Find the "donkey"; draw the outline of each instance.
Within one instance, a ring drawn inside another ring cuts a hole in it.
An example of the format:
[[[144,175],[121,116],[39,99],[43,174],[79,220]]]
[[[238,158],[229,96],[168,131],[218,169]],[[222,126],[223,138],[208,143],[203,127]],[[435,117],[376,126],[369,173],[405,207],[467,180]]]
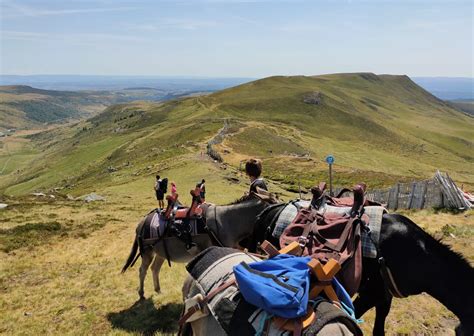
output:
[[[166,258],[170,261],[184,263],[190,260],[201,251],[212,245],[219,245],[229,247],[238,247],[239,242],[252,234],[255,220],[262,211],[271,203],[277,202],[272,198],[265,195],[252,193],[244,196],[232,204],[220,206],[218,205],[207,205],[204,209],[204,216],[206,221],[206,225],[209,235],[205,234],[198,235],[193,238],[196,244],[196,248],[187,250],[182,241],[175,237],[165,237],[152,246],[144,246],[143,240],[150,237],[141,237],[142,228],[145,223],[145,218],[140,222],[136,229],[136,236],[128,258],[122,269],[123,274],[133,263],[139,251],[142,261],[139,271],[139,287],[138,294],[142,300],[144,297],[144,282],[148,268],[151,264],[155,292],[160,293],[161,291],[159,276],[160,269]]]
[[[228,292],[224,289],[219,291],[219,286],[226,286],[218,279],[231,279],[233,273],[232,268],[239,263],[260,260],[254,256],[249,256],[243,253],[239,256],[236,252],[229,249],[216,248],[213,250],[209,249],[199,255],[199,259],[193,265],[190,273],[194,273],[194,277],[189,274],[186,279],[182,288],[183,300],[186,304],[186,299],[191,299],[197,293],[210,295],[214,290],[219,294],[214,297],[221,296],[218,303],[210,301],[213,311],[217,314],[217,318],[207,310],[202,311],[208,313],[189,322],[181,321],[181,327],[182,335],[211,335],[215,336],[224,335],[235,335],[244,336],[256,334],[255,320],[259,316],[257,312],[258,308],[240,299],[234,300],[239,296],[233,289]],[[354,321],[333,304],[325,300],[320,300],[313,308],[316,315],[315,319],[305,329],[301,334],[306,335],[335,336],[360,336],[362,332]],[[273,335],[282,335],[284,330],[279,328],[278,323],[270,319],[261,326],[260,334]],[[227,258],[230,254],[234,257]],[[248,319],[252,316],[252,322]]]
[[[397,214],[384,214],[382,220],[377,259],[363,258],[363,273],[358,296],[354,302],[356,318],[360,317],[371,308],[376,307],[376,316],[372,335],[384,335],[385,320],[390,310],[393,296],[400,297],[405,297],[426,292],[436,299],[459,318],[460,323],[456,328],[456,335],[474,335],[474,295],[472,291],[474,282],[474,269],[464,257],[440,241],[435,239],[407,217]],[[255,232],[257,237],[252,240],[261,241],[267,239],[274,245],[279,247],[279,241],[266,233],[278,214],[278,208],[270,208],[258,222]],[[385,268],[382,263],[388,267],[392,281],[388,281],[388,277],[381,275]]]

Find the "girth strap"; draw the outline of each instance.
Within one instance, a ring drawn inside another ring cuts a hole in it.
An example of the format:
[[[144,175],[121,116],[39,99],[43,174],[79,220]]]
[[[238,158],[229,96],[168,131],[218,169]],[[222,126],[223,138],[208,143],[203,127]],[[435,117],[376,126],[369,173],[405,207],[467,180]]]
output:
[[[383,279],[391,295],[397,298],[403,298],[408,297],[401,293],[401,292],[396,284],[396,283],[390,270],[386,265],[385,260],[382,256],[378,260],[378,261],[380,265],[380,272]]]

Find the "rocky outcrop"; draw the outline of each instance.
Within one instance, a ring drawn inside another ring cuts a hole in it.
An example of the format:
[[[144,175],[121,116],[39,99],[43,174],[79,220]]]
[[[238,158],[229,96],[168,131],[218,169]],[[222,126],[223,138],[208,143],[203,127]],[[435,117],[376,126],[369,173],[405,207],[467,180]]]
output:
[[[322,103],[322,97],[323,99],[321,92],[316,91],[305,94],[303,97],[303,102],[308,104],[319,105]]]

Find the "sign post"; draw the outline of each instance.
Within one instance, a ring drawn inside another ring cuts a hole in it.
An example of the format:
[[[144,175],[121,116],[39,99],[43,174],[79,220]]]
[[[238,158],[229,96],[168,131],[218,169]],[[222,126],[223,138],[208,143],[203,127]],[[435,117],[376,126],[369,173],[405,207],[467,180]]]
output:
[[[326,164],[327,162],[329,166],[329,180],[330,192],[330,196],[333,196],[332,179],[332,164],[333,164],[335,160],[333,155],[328,155],[325,160],[326,160]]]

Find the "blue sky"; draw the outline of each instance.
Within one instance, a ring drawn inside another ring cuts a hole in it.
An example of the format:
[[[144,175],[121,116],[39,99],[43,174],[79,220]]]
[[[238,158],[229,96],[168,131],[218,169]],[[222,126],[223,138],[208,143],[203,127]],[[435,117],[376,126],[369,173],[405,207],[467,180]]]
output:
[[[473,1],[357,1],[328,1],[203,0],[189,1],[97,0],[37,1],[1,0],[0,25],[1,48],[0,74],[61,74],[182,76],[261,77],[272,75],[308,75],[328,73],[368,71],[378,73],[407,74],[411,76],[473,76]]]

